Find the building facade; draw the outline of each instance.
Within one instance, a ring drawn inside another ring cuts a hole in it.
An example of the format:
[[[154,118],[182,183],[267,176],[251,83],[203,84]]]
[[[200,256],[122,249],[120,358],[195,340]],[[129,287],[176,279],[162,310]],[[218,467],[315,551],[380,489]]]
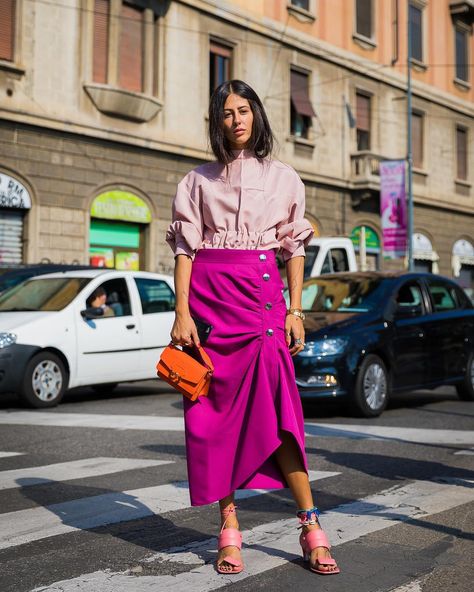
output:
[[[211,157],[207,140],[207,109],[210,93],[222,80],[239,77],[253,86],[265,104],[277,141],[276,157],[294,167],[306,184],[307,217],[319,235],[349,235],[357,247],[364,227],[369,268],[403,268],[405,260],[384,260],[381,245],[379,162],[407,157],[407,25],[410,21],[413,89],[414,250],[416,267],[454,276],[467,285],[474,282],[474,87],[473,1],[415,0],[0,0],[0,263],[51,261],[172,272],[173,255],[164,239],[176,184],[188,170]]]

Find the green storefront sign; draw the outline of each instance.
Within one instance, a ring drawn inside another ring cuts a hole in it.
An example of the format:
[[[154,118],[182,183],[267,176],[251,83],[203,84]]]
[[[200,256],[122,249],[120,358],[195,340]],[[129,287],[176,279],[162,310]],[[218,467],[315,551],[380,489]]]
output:
[[[91,209],[91,218],[97,218],[142,223],[150,223],[152,218],[150,210],[146,203],[139,197],[131,193],[119,190],[113,190],[101,194],[94,199]]]
[[[365,230],[365,238],[366,248],[374,250],[380,250],[380,241],[378,236],[372,228],[368,226],[364,226]],[[360,245],[360,238],[361,230],[362,226],[358,226],[353,229],[350,237],[353,243],[355,248],[358,249]]]

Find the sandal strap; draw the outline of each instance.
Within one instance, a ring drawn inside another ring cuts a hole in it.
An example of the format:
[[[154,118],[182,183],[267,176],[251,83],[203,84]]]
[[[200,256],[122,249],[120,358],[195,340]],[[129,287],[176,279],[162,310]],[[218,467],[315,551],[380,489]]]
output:
[[[236,559],[230,556],[225,556],[219,563],[219,565],[222,565],[223,562],[225,562],[235,567],[239,567],[242,565],[242,561]]]
[[[242,534],[238,529],[234,528],[227,528],[220,532],[218,539],[218,549],[220,549],[229,546],[235,546],[240,550],[242,546]]]
[[[303,526],[319,524],[318,518],[320,514],[320,510],[315,506],[308,509],[297,510],[296,514],[299,520],[300,525]]]
[[[318,547],[324,547],[329,550],[331,547],[326,534],[322,529],[314,529],[304,534],[304,538],[308,547],[311,551]]]

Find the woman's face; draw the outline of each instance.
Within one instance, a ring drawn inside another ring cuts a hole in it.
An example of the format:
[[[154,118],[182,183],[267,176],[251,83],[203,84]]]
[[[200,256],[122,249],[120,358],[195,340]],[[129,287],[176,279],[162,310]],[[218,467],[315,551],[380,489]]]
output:
[[[248,100],[235,94],[230,94],[227,99],[224,106],[224,132],[226,137],[229,142],[231,149],[238,150],[246,148],[252,134],[253,120],[253,114]]]

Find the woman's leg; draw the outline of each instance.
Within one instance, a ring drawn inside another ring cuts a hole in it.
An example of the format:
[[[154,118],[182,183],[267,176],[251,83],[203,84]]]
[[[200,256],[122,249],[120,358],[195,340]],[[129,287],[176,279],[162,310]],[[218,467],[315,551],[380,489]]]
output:
[[[302,463],[298,446],[292,434],[287,432],[283,432],[282,444],[276,452],[275,455],[280,468],[290,488],[298,509],[311,509],[314,505],[311,490],[307,474]],[[311,564],[316,566],[318,559],[322,560],[326,557],[331,557],[330,552],[324,547],[318,547],[311,552]],[[313,529],[320,528],[319,524],[303,526],[303,533]],[[331,571],[336,568],[330,566],[319,566],[318,569]]]
[[[234,494],[232,494],[219,501],[219,504],[221,516],[221,529],[225,521],[225,528],[234,528],[239,529],[239,525],[235,511],[229,514],[225,511],[234,507]],[[226,562],[222,561],[225,556],[229,556],[240,561],[241,559],[240,550],[234,546],[228,546],[221,549],[218,553],[217,563],[223,569],[229,572],[233,571],[233,566]],[[225,518],[227,513],[227,519]]]

